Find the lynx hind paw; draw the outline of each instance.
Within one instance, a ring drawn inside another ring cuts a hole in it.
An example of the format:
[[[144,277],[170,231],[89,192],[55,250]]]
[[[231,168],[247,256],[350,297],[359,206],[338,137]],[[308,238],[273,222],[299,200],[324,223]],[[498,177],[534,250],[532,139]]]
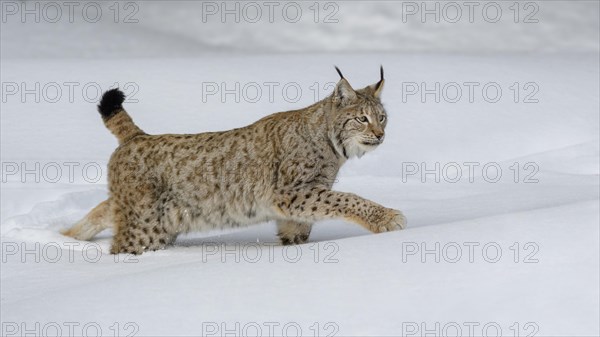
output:
[[[407,221],[405,216],[400,211],[396,210],[391,210],[392,214],[392,216],[391,220],[384,224],[380,226],[379,227],[377,232],[380,233],[384,232],[401,230],[406,228]]]
[[[287,245],[302,244],[307,242],[310,235],[306,234],[299,234],[297,235],[289,236],[285,236],[279,235],[279,239],[280,239],[282,245]]]

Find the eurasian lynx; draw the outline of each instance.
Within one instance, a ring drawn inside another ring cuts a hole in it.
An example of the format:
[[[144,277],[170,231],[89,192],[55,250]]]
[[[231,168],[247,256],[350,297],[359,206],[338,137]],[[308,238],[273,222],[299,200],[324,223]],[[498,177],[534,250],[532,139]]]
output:
[[[120,145],[111,156],[108,166],[109,198],[101,203],[64,234],[78,239],[87,240],[106,228],[113,227],[115,233],[110,253],[127,253],[140,254],[148,250],[161,249],[174,242],[178,234],[192,231],[244,226],[272,220],[277,221],[278,235],[283,244],[299,244],[307,241],[314,221],[339,218],[357,223],[376,233],[404,229],[406,221],[401,212],[364,199],[354,194],[332,191],[331,187],[341,165],[352,156],[360,157],[383,142],[387,117],[379,98],[385,81],[382,68],[380,82],[355,91],[337,68],[341,78],[330,96],[304,109],[272,114],[246,127],[226,131],[195,134],[147,135],[135,124],[122,106],[125,96],[117,88],[103,94],[98,109],[106,126],[118,139]]]

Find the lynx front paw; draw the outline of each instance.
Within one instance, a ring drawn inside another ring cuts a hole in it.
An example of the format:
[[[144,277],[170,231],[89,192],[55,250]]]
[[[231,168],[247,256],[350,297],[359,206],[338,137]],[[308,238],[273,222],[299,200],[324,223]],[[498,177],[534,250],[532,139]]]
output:
[[[392,209],[388,209],[385,219],[379,224],[375,226],[374,232],[378,233],[401,230],[406,228],[406,222],[407,224],[406,217],[400,211]]]

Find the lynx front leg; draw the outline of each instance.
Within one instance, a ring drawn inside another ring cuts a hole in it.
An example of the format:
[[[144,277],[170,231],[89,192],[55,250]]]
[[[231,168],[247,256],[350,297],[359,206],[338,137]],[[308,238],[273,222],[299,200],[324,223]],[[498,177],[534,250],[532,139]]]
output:
[[[361,225],[372,232],[377,233],[404,229],[406,225],[406,219],[400,211],[392,209],[386,208],[378,204],[360,197],[354,194],[321,189],[308,192],[292,192],[282,194],[277,203],[278,207],[285,216],[299,221],[308,222],[325,219],[340,218],[357,223]]]
[[[285,221],[277,221],[278,235],[283,245],[300,244],[307,242],[312,228],[312,224],[310,223],[296,222],[298,221],[283,220]]]

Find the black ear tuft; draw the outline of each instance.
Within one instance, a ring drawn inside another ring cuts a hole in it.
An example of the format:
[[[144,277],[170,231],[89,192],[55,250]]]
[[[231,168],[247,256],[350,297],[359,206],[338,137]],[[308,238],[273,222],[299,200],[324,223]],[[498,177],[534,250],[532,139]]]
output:
[[[344,77],[340,69],[336,66],[335,67],[335,68],[339,75],[341,79],[344,79]]]
[[[384,81],[384,71],[382,66],[380,66],[380,81],[376,84],[375,89],[376,93],[379,90]]]
[[[102,115],[103,119],[107,120],[115,114],[122,109],[122,104],[125,99],[125,94],[117,88],[108,91],[104,93],[100,102],[98,106],[98,112]]]

